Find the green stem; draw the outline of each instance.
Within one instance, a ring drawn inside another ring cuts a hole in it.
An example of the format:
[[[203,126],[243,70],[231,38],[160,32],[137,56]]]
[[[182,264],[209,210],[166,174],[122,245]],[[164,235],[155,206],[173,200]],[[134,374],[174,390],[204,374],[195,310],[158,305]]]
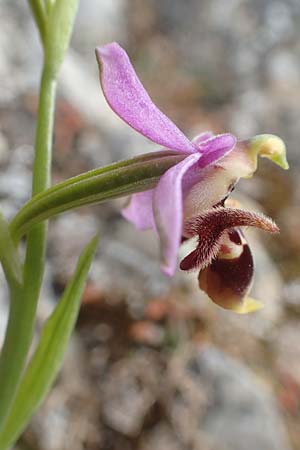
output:
[[[51,168],[52,150],[53,132],[54,116],[56,87],[56,80],[52,77],[51,72],[48,68],[44,66],[41,80],[37,130],[35,148],[35,157],[33,171],[33,176],[32,195],[35,195],[49,187],[51,178]]]
[[[24,271],[24,286],[14,286],[11,292],[11,301],[9,318],[0,360],[0,431],[5,419],[8,415],[14,399],[23,372],[32,338],[37,304],[44,270],[45,248],[45,241],[47,229],[47,223],[42,223],[33,228],[28,234]],[[37,194],[48,187],[50,182],[51,157],[56,87],[56,81],[50,76],[48,71],[44,68],[41,81],[35,149],[35,157],[33,173],[33,195]]]

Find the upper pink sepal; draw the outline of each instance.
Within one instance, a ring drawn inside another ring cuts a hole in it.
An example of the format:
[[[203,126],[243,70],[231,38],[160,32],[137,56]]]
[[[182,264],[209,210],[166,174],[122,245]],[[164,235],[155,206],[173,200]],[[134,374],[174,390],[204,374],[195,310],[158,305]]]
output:
[[[107,101],[111,108],[126,122],[133,128],[154,142],[169,149],[176,150],[188,153],[195,152],[196,148],[168,117],[163,114],[154,104],[141,83],[130,61],[126,52],[116,43],[111,43],[107,45],[96,49],[96,54],[100,67],[100,79],[103,91]]]

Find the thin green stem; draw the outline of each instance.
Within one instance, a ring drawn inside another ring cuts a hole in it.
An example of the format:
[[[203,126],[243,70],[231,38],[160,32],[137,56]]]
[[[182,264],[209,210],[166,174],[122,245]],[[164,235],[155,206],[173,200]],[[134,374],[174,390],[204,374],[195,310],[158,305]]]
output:
[[[45,246],[47,223],[42,223],[33,228],[28,234],[24,271],[24,284],[16,286],[11,290],[11,297],[10,314],[0,360],[0,431],[5,419],[8,415],[14,399],[23,372],[32,338],[37,304],[44,270]],[[50,172],[54,115],[56,83],[44,68],[41,81],[38,114],[35,149],[35,157],[33,173],[33,195],[37,194],[47,188],[50,183]]]
[[[35,148],[35,157],[33,171],[33,176],[32,195],[35,195],[46,189],[50,186],[51,174],[52,145],[53,137],[54,111],[55,106],[56,84],[56,80],[51,75],[51,71],[44,67],[41,80],[37,130]]]

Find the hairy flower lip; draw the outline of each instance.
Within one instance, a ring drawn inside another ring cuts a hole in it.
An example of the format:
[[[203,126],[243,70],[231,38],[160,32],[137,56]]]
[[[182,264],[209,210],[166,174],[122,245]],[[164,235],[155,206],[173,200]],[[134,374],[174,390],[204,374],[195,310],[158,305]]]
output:
[[[238,209],[221,207],[217,207],[205,212],[200,216],[186,221],[184,227],[184,236],[187,237],[199,236],[198,244],[196,248],[181,261],[180,266],[181,270],[188,271],[195,269],[202,269],[210,265],[217,256],[221,246],[224,235],[231,229],[235,229],[241,227],[255,227],[273,233],[279,233],[279,228],[274,221],[260,213]]]
[[[219,253],[209,266],[201,270],[198,276],[199,286],[210,298],[213,302],[225,309],[234,310],[241,307],[245,304],[246,298],[252,286],[254,271],[254,262],[251,250],[241,230],[237,228],[227,233],[223,242],[228,248],[228,253],[225,258],[221,248]]]
[[[187,237],[192,237],[196,235],[201,236],[200,231],[204,227],[208,229],[212,227],[223,231],[224,229],[246,226],[256,227],[272,233],[279,233],[279,228],[272,219],[259,212],[255,212],[237,208],[231,208],[219,206],[207,211],[197,217],[187,220],[184,225],[184,235]]]

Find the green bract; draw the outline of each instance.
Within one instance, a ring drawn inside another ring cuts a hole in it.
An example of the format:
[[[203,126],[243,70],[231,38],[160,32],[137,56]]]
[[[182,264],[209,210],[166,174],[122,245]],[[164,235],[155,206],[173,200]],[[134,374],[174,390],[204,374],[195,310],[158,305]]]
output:
[[[10,225],[10,231],[14,241],[17,241],[35,225],[40,222],[60,213],[84,205],[96,203],[153,188],[157,183],[159,179],[168,169],[182,160],[184,156],[174,152],[168,151],[147,154],[139,157],[112,164],[108,166],[90,171],[67,180],[52,187],[29,200],[14,218]]]
[[[98,241],[96,236],[87,246],[80,257],[74,274],[56,308],[45,324],[43,328],[38,346],[24,375],[8,418],[4,425],[0,438],[0,450],[4,450],[8,447],[12,445],[42,401],[60,369],[67,346],[78,315],[81,297],[87,276]]]
[[[55,0],[53,3],[48,0],[47,4],[49,9],[45,40],[44,44],[45,46],[45,55],[47,63],[52,74],[56,75],[64,58],[66,50],[68,48],[74,22],[78,6],[79,0]]]

